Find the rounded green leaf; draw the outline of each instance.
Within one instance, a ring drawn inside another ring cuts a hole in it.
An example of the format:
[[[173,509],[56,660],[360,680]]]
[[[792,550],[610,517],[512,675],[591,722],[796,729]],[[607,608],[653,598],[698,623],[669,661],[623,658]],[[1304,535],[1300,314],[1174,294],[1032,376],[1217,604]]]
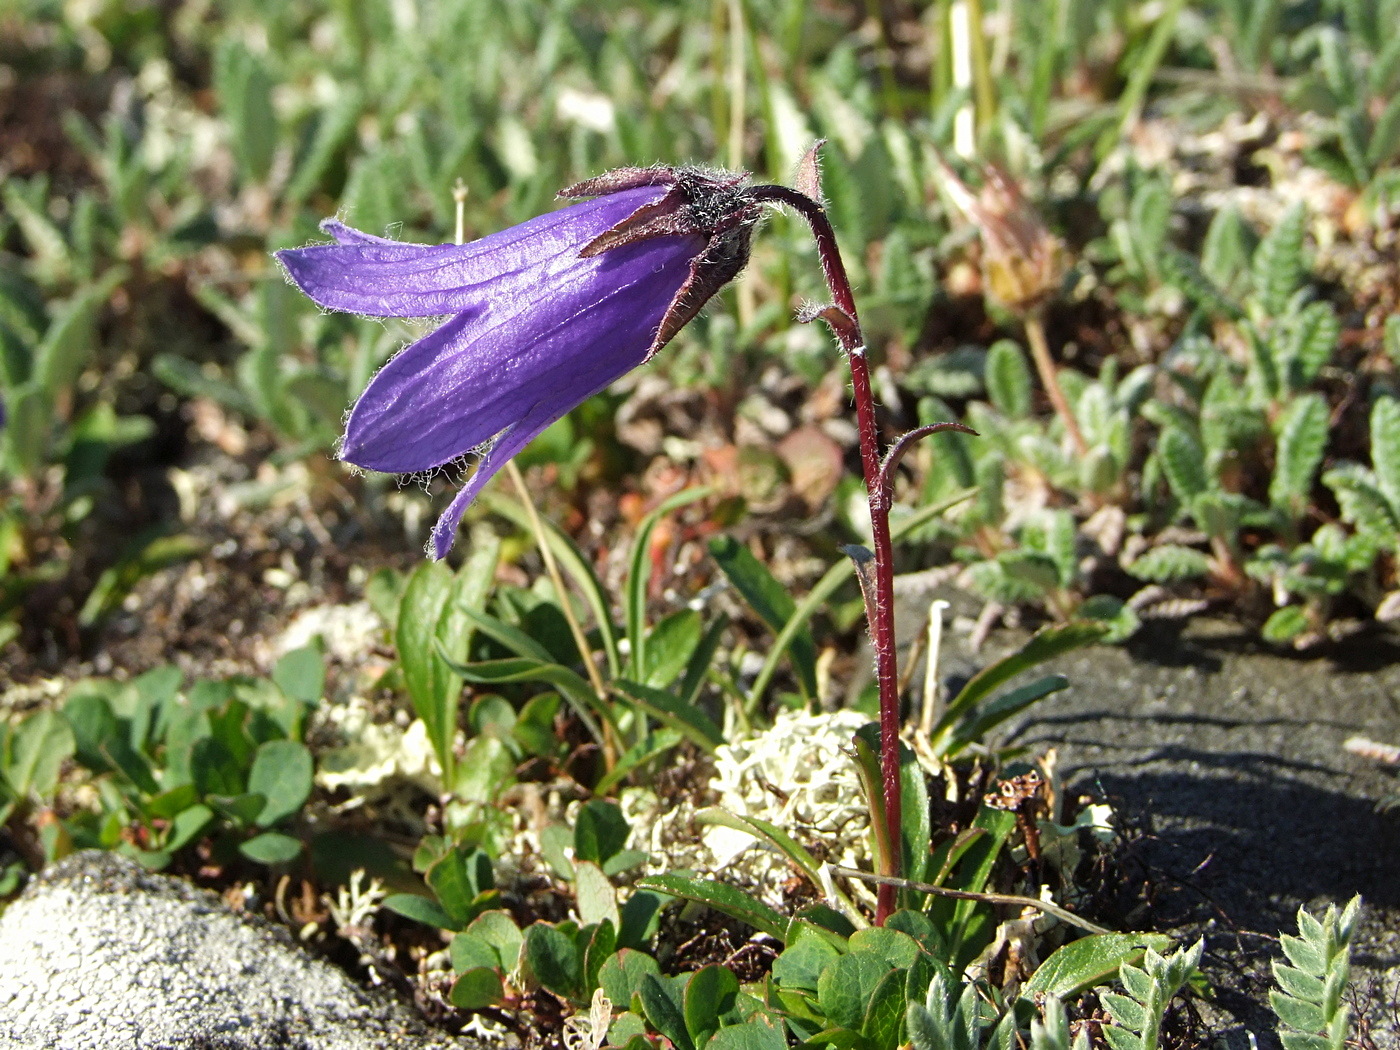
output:
[[[269,827],[295,813],[309,797],[313,785],[314,763],[309,751],[301,742],[290,740],[273,740],[258,746],[248,778],[248,792],[262,795],[266,801],[257,818],[257,824],[262,827]]]
[[[248,858],[262,864],[273,865],[289,863],[301,853],[302,845],[300,840],[290,836],[275,832],[265,832],[241,844],[240,851]]]
[[[501,976],[496,970],[485,967],[475,967],[463,972],[454,983],[448,997],[453,1005],[461,1009],[475,1010],[499,1004],[505,995]]]

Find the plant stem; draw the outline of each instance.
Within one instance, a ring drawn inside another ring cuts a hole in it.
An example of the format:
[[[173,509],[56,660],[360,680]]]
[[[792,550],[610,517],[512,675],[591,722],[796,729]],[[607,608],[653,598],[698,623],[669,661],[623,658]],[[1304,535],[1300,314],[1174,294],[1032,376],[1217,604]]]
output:
[[[1024,324],[1033,359],[1042,382],[1054,410],[1064,425],[1075,447],[1076,453],[1081,459],[1088,455],[1088,446],[1060,385],[1051,356],[1040,307],[1034,307],[1024,316]]]
[[[821,204],[801,193],[783,186],[759,186],[752,189],[753,199],[785,205],[797,211],[812,229],[825,278],[837,309],[824,314],[850,364],[862,462],[868,496],[875,567],[873,592],[867,600],[867,615],[874,652],[880,701],[881,761],[884,812],[889,844],[880,874],[897,880],[902,872],[902,803],[899,753],[900,712],[894,630],[893,561],[889,522],[889,491],[882,481],[880,440],[866,349],[850,284],[829,218]],[[881,884],[878,891],[876,923],[881,924],[895,909],[896,885]]]

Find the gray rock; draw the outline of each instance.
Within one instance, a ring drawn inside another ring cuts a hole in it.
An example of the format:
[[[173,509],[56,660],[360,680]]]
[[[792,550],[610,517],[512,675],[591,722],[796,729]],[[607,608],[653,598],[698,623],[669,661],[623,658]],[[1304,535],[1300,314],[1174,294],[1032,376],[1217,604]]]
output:
[[[0,917],[0,1050],[272,1050],[369,1050],[373,1048],[469,1048],[475,1045],[431,1032],[412,1010],[386,996],[362,990],[342,971],[302,950],[282,929],[233,911],[219,898],[173,878],[150,874],[133,862],[111,853],[92,851],[70,857],[39,876]]]

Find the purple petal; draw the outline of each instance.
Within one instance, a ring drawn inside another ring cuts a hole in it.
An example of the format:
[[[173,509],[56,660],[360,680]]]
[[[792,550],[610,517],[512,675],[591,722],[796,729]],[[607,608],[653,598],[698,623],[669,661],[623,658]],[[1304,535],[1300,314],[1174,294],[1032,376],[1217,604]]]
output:
[[[376,238],[332,221],[324,228],[341,243],[277,252],[277,257],[298,287],[323,308],[375,316],[424,317],[464,311],[480,301],[484,285],[513,278],[517,286],[533,286],[553,269],[571,263],[580,247],[665,191],[655,187],[625,191],[564,208],[464,245],[418,245]]]
[[[665,237],[650,240],[587,259],[575,257],[568,267],[526,293],[509,285],[483,288],[476,307],[456,316],[394,357],[376,376],[352,410],[341,455],[350,462],[378,471],[402,473],[431,469],[477,448],[542,405],[553,406],[550,422],[643,361],[664,312],[688,274],[690,262],[699,249],[697,239]]]
[[[429,550],[434,559],[442,559],[452,546],[461,519],[465,511],[488,482],[509,460],[570,409],[573,405],[560,406],[554,401],[538,404],[531,412],[514,424],[494,441],[471,477],[457,494],[435,524],[432,532]]]

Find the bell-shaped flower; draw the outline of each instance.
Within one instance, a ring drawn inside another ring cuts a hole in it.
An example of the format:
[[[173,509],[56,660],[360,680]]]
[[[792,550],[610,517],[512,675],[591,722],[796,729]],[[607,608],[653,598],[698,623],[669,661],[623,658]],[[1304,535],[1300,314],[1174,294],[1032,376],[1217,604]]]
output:
[[[448,552],[464,510],[490,478],[537,435],[572,409],[654,355],[745,264],[758,206],[746,199],[743,177],[687,169],[623,169],[580,184],[560,195],[592,198],[467,244],[418,245],[372,237],[331,220],[322,227],[337,243],[279,252],[277,257],[300,289],[323,308],[379,317],[446,317],[444,323],[394,356],[374,378],[350,412],[340,456],[358,466],[391,473],[426,472],[482,449],[485,457],[434,527],[429,550],[438,559]]]

